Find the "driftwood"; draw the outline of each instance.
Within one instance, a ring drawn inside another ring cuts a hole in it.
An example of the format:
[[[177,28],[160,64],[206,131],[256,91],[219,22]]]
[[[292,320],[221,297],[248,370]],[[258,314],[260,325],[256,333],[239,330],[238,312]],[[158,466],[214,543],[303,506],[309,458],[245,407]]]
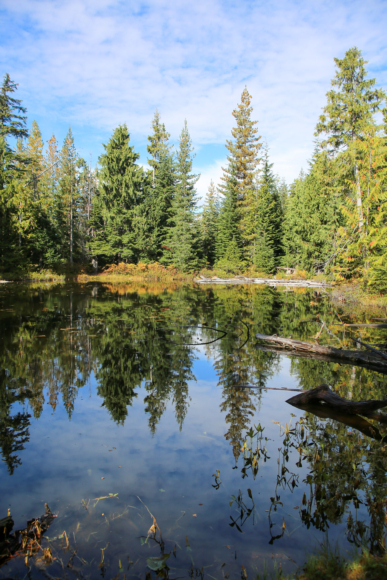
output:
[[[217,277],[207,278],[201,275],[199,279],[193,281],[200,284],[224,284],[229,285],[252,284],[258,284],[272,286],[301,287],[313,287],[317,288],[326,287],[332,287],[328,284],[323,282],[318,282],[310,280],[290,280],[270,279],[248,278],[243,276],[227,279],[222,279]]]
[[[332,361],[334,360],[342,362],[351,362],[354,364],[365,363],[381,369],[387,369],[387,360],[381,357],[380,353],[368,352],[357,350],[354,351],[315,344],[292,339],[275,336],[270,336],[257,333],[256,338],[265,342],[269,343],[274,347],[289,349],[291,352],[304,353],[315,353],[318,355],[328,356]]]
[[[361,401],[357,402],[349,401],[341,397],[332,391],[328,385],[323,384],[309,391],[305,391],[287,400],[286,402],[294,406],[301,407],[318,404],[330,407],[339,412],[346,415],[368,415],[383,407],[387,407],[387,399],[383,400],[379,400]]]

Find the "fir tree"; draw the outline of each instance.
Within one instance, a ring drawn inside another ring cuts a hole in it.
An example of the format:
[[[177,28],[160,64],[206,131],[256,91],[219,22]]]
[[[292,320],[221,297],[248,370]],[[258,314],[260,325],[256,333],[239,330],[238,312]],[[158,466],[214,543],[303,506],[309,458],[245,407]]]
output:
[[[218,232],[219,202],[216,188],[212,180],[211,180],[209,188],[205,198],[201,219],[203,256],[208,264],[213,265],[216,259],[216,243]]]
[[[11,80],[8,74],[5,74],[0,92],[0,267],[5,270],[15,267],[21,260],[21,255],[19,251],[19,237],[16,225],[19,213],[15,198],[15,181],[21,177],[28,162],[25,156],[14,150],[9,143],[9,138],[23,139],[29,135],[26,126],[26,109],[21,105],[21,101],[12,96],[18,85]]]
[[[7,138],[11,136],[17,139],[28,137],[28,131],[26,127],[26,110],[21,104],[21,100],[15,98],[10,95],[17,90],[18,85],[11,80],[9,74],[5,74],[0,92],[0,136]]]
[[[227,253],[229,244],[236,244],[240,250],[242,246],[239,224],[239,219],[237,191],[237,180],[235,174],[235,170],[231,159],[227,169],[227,180],[225,173],[223,177],[225,182],[219,187],[219,192],[221,196],[218,223],[218,230],[216,242],[216,253],[217,263],[222,260]],[[242,257],[242,251],[238,252]]]
[[[263,170],[258,183],[256,197],[257,201],[255,206],[256,216],[256,235],[252,252],[254,263],[258,270],[270,274],[274,272],[280,263],[283,252],[283,230],[282,226],[283,216],[280,197],[277,188],[276,181],[272,172],[272,164],[269,163],[268,152],[266,147],[264,158]]]
[[[232,113],[237,125],[232,130],[233,140],[226,141],[226,147],[229,151],[228,160],[228,167],[224,169],[222,180],[224,184],[223,194],[230,181],[234,188],[237,201],[238,221],[243,249],[246,258],[251,260],[253,243],[255,236],[255,213],[253,209],[255,199],[254,182],[255,173],[260,162],[259,153],[261,146],[256,125],[258,121],[251,121],[251,115],[253,110],[251,106],[251,96],[245,86],[241,96],[241,102]]]
[[[307,175],[302,172],[292,185],[286,208],[284,228],[284,237],[285,255],[283,259],[284,265],[288,267],[296,267],[313,272],[322,271],[329,266],[328,260],[335,250],[336,242],[336,233],[342,219],[335,187],[335,174],[332,162],[326,152],[317,147],[310,165],[310,171]]]
[[[334,155],[340,153],[344,158],[337,168],[346,177],[349,168],[352,175],[349,179],[353,184],[350,190],[354,191],[358,215],[358,228],[362,228],[364,224],[364,211],[362,200],[361,188],[356,150],[356,142],[364,137],[365,132],[369,126],[374,124],[373,114],[380,109],[385,98],[384,91],[375,88],[376,80],[372,79],[367,80],[366,62],[362,57],[360,51],[355,47],[346,52],[344,59],[334,58],[337,68],[335,77],[331,83],[334,88],[327,93],[327,104],[316,128],[316,135],[325,134],[325,139],[321,144],[328,152]]]
[[[117,261],[136,262],[138,255],[137,232],[135,228],[136,220],[139,216],[139,207],[143,201],[145,178],[142,168],[136,163],[139,158],[133,147],[129,145],[130,137],[127,127],[123,125],[118,127],[114,132],[107,145],[103,145],[106,152],[100,158],[101,168],[99,190],[94,202],[92,220],[94,235],[91,241],[92,253],[106,263]]]
[[[76,221],[78,200],[77,191],[77,171],[76,167],[78,159],[78,155],[74,143],[74,138],[70,127],[69,129],[60,154],[60,169],[59,190],[60,198],[58,201],[58,215],[62,240],[62,255],[64,260],[68,259],[71,265],[73,262],[74,246],[76,242],[76,238],[77,234],[76,229],[77,224]]]
[[[166,131],[164,123],[160,123],[160,115],[157,109],[156,111],[152,123],[153,134],[147,138],[150,143],[147,147],[147,151],[151,156],[150,160],[148,157],[148,163],[152,169],[152,184],[155,186],[156,177],[162,158],[169,154],[170,147],[168,143],[170,136],[170,134]]]
[[[163,258],[183,271],[188,272],[192,271],[199,267],[199,234],[198,221],[196,215],[196,208],[197,202],[195,185],[200,177],[192,174],[193,148],[186,121],[180,136],[179,147],[176,162],[176,183],[174,196],[172,202],[170,224],[167,241],[168,255]]]

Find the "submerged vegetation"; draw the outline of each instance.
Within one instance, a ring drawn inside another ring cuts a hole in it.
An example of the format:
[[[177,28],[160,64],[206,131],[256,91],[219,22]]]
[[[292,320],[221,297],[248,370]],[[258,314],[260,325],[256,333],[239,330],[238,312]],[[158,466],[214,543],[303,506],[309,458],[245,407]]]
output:
[[[316,145],[307,174],[303,172],[290,186],[274,174],[267,147],[263,147],[257,121],[253,120],[252,98],[246,87],[233,113],[235,125],[226,146],[228,156],[219,185],[211,183],[202,208],[198,204],[196,185],[199,176],[193,172],[194,152],[186,121],[174,152],[169,135],[156,110],[148,140],[149,170],[143,168],[132,145],[128,128],[122,124],[114,130],[94,171],[78,154],[70,128],[61,149],[53,135],[45,147],[36,121],[28,135],[25,108],[13,95],[17,86],[6,74],[0,93],[0,274],[10,279],[39,277],[39,270],[64,275],[81,271],[86,276],[108,268],[109,275],[127,273],[136,277],[140,270],[162,267],[177,269],[182,277],[206,267],[229,275],[251,271],[272,275],[282,266],[343,282],[356,280],[371,292],[383,293],[387,286],[386,210],[387,173],[386,124],[377,125],[377,114],[386,111],[385,94],[367,74],[363,57],[357,48],[351,48],[342,59],[335,59],[336,70],[323,112],[316,126]]]

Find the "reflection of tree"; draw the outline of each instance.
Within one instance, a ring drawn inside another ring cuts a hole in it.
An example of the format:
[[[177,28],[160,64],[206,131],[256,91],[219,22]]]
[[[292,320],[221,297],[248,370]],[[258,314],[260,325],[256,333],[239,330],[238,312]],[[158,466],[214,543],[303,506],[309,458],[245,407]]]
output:
[[[21,459],[17,456],[17,452],[24,449],[24,444],[29,441],[29,437],[30,415],[20,411],[13,415],[11,413],[11,408],[13,404],[25,400],[28,395],[23,391],[17,393],[9,384],[9,379],[3,368],[0,372],[0,443],[3,459],[7,465],[8,471],[12,475],[16,467],[21,464]]]
[[[301,513],[304,523],[324,530],[329,522],[336,523],[342,521],[346,514],[346,510],[352,503],[356,510],[363,502],[367,507],[370,522],[367,524],[351,514],[347,519],[348,538],[359,546],[366,540],[365,533],[368,527],[368,542],[371,552],[376,553],[381,551],[385,528],[385,513],[387,489],[387,449],[376,441],[351,430],[347,426],[335,421],[322,421],[310,413],[305,416],[305,426],[315,446],[313,452],[308,454],[308,460],[310,471],[306,479],[311,491],[309,499]]]
[[[147,392],[145,399],[146,411],[149,415],[149,426],[153,434],[166,406],[167,399],[173,399],[177,421],[181,429],[187,411],[188,401],[188,381],[193,380],[192,367],[194,356],[192,349],[185,344],[191,342],[195,326],[186,328],[176,322],[183,318],[187,319],[196,318],[192,313],[196,302],[191,300],[192,293],[183,288],[172,295],[167,293],[152,295],[132,293],[129,300],[112,301],[104,300],[93,305],[88,313],[94,318],[103,319],[104,332],[102,328],[101,337],[95,342],[94,353],[98,361],[97,378],[99,382],[98,392],[104,399],[104,403],[115,421],[123,423],[127,415],[127,407],[132,404],[133,397],[137,396],[136,391],[144,381]]]
[[[18,310],[11,318],[2,322],[2,336],[4,340],[0,344],[0,364],[17,383],[27,388],[32,393],[30,404],[35,417],[40,417],[46,397],[51,407],[55,409],[61,394],[67,412],[71,415],[79,388],[85,384],[91,372],[91,354],[89,340],[84,328],[84,315],[87,298],[83,293],[74,293],[74,300],[70,300],[68,291],[59,287],[56,292],[27,290],[22,287],[13,291],[12,302]]]

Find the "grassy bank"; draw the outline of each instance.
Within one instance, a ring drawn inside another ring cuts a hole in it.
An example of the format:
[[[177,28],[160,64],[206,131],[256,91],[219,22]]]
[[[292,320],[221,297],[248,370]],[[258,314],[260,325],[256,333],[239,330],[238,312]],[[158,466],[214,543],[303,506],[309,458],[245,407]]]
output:
[[[344,311],[362,311],[375,315],[380,314],[386,316],[387,308],[387,294],[370,292],[362,282],[334,284],[331,280],[322,275],[312,276],[304,270],[295,270],[290,276],[283,270],[278,271],[276,275],[268,275],[253,268],[247,269],[233,274],[221,268],[203,268],[199,272],[185,273],[172,266],[164,266],[156,262],[148,264],[143,263],[135,264],[129,264],[121,263],[108,266],[98,273],[93,273],[88,265],[65,265],[56,271],[50,270],[21,270],[0,274],[0,280],[9,281],[48,282],[57,282],[74,281],[85,282],[92,281],[108,283],[132,282],[139,283],[191,284],[199,275],[208,278],[216,277],[224,279],[239,276],[245,276],[249,278],[274,278],[278,280],[301,280],[327,281],[334,285],[331,294],[333,301],[339,304]]]
[[[328,541],[322,544],[315,554],[309,555],[301,569],[290,575],[284,575],[281,569],[277,569],[273,574],[257,574],[256,580],[384,580],[387,576],[387,553],[377,556],[371,554],[365,550],[355,554],[353,558],[349,560],[345,559],[340,553],[338,548],[332,548]]]
[[[179,282],[191,283],[193,281],[195,274],[187,274],[180,271],[173,266],[163,266],[157,263],[149,264],[144,264],[140,263],[136,265],[120,263],[121,264],[109,266],[99,273],[93,273],[88,267],[76,266],[64,266],[56,271],[50,270],[20,270],[13,272],[5,272],[0,275],[0,280],[8,281],[31,282],[45,281],[50,282],[64,282],[68,280],[82,282],[93,281],[113,283],[116,282],[154,282],[161,281],[166,283]]]
[[[387,316],[387,294],[371,292],[365,288],[362,283],[358,281],[350,284],[346,284],[336,285],[331,292],[332,300],[338,304],[344,312],[349,314],[356,309],[357,314],[363,312],[372,315],[382,315]]]

